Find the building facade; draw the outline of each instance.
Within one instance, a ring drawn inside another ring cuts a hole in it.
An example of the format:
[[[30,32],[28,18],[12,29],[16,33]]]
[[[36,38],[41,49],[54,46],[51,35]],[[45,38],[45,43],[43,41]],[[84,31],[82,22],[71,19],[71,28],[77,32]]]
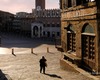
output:
[[[63,59],[68,60],[69,60],[75,63],[79,66],[83,67],[91,71],[98,73],[100,72],[100,48],[99,50],[100,46],[100,24],[99,26],[100,22],[100,5],[99,7],[100,1],[98,0],[60,0],[61,16],[61,44],[63,51],[64,49]],[[61,61],[62,67],[66,64],[63,64],[63,60]]]
[[[13,21],[13,28],[12,26],[13,31],[19,33],[19,34],[23,34],[28,36],[31,37],[31,22],[32,24],[35,20],[34,15],[33,17],[32,13],[23,12],[20,12],[16,13],[16,14]]]
[[[34,37],[59,37],[60,35],[60,30],[61,32],[60,25],[61,25],[60,20],[60,9],[45,9],[45,0],[36,0],[36,8],[32,10],[32,13],[35,18],[35,22],[33,24],[32,22],[31,32],[31,36]]]
[[[34,37],[33,33],[34,34],[33,32],[36,30],[34,30],[35,28],[33,27],[37,26],[37,27],[40,32],[39,24],[42,24],[43,27],[41,28],[42,30],[41,31],[43,32],[41,36],[39,37],[51,37],[60,36],[60,10],[58,9],[50,9],[38,10],[34,9],[36,10],[33,10],[33,14],[35,18],[35,22],[33,23],[32,24],[32,29],[31,27],[32,32],[31,30],[32,34],[32,37]],[[42,33],[38,32],[39,35]]]
[[[0,31],[9,31],[10,30],[12,26],[12,22],[14,18],[14,14],[8,13],[10,12],[0,11]]]
[[[60,19],[61,17],[60,13],[60,9],[45,9],[45,0],[35,0],[35,9],[32,9],[32,13],[22,12],[20,12],[16,13],[16,14],[13,21],[13,28],[14,30],[12,31],[16,32],[16,31],[22,34],[22,33],[27,34],[27,33],[30,34],[30,35],[32,38],[37,37],[35,38],[46,37],[50,37],[48,38],[56,37],[60,37],[61,26],[60,28],[61,23]]]

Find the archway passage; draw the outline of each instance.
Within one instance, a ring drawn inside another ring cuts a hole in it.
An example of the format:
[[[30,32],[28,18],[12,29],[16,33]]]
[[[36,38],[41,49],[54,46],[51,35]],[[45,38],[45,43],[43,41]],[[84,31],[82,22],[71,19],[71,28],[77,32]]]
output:
[[[88,24],[86,24],[83,26],[82,33],[82,64],[88,69],[92,71],[93,68],[94,70],[95,64],[95,35],[94,30],[92,26]]]
[[[38,37],[38,28],[39,27],[35,26],[33,28],[33,35],[36,37]]]
[[[69,25],[67,31],[67,51],[75,52],[76,50],[76,34],[73,26],[71,25]]]

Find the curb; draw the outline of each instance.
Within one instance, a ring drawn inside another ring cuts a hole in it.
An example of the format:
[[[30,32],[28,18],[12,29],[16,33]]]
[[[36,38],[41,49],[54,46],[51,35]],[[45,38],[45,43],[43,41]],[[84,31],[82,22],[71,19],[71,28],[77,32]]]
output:
[[[62,59],[60,61],[60,65],[62,69],[67,70],[69,70],[81,73],[82,74],[85,76],[86,76],[95,80],[100,80],[100,79],[92,75],[88,72],[87,72],[84,70],[80,68],[74,64],[73,64],[66,60]]]

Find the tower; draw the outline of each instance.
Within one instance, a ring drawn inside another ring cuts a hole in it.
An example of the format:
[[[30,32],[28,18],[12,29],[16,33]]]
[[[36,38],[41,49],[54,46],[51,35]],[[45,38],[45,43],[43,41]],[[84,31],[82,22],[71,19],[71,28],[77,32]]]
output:
[[[40,10],[41,9],[45,9],[45,0],[35,0],[35,9]]]

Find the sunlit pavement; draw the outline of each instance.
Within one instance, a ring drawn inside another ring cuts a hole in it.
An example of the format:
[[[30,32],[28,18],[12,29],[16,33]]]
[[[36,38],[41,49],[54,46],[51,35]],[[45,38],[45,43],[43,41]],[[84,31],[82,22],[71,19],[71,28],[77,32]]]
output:
[[[7,54],[11,53],[11,49],[9,48],[2,48],[1,46],[0,50],[0,54]]]
[[[35,42],[30,39],[25,40],[25,38],[21,39],[23,38],[16,38],[18,39],[11,37],[6,41],[7,37],[9,37],[10,36],[6,36],[6,38],[4,38],[2,42],[3,46],[2,44],[3,47],[0,48],[0,68],[2,72],[3,73],[4,73],[7,78],[9,78],[8,80],[38,80],[92,80],[92,79],[85,76],[77,72],[67,71],[62,70],[60,67],[59,61],[61,57],[61,53],[57,51],[54,45],[52,44],[46,44],[48,43],[43,44],[43,42],[39,41],[40,42],[36,43],[37,41]],[[44,56],[46,57],[48,66],[47,66],[46,70],[46,74],[43,74],[39,72],[39,59],[42,57],[40,56]],[[49,49],[49,54],[47,51],[47,46]],[[12,38],[15,40],[11,41],[10,40],[12,40]],[[20,46],[18,45],[19,43],[20,45]],[[31,44],[31,46],[28,45]],[[2,79],[0,79],[0,80],[4,80]],[[14,46],[13,44],[14,42]],[[33,48],[32,46],[33,44]],[[9,43],[8,41],[9,40]],[[28,40],[30,41],[27,41]],[[36,45],[37,44],[39,45]]]

